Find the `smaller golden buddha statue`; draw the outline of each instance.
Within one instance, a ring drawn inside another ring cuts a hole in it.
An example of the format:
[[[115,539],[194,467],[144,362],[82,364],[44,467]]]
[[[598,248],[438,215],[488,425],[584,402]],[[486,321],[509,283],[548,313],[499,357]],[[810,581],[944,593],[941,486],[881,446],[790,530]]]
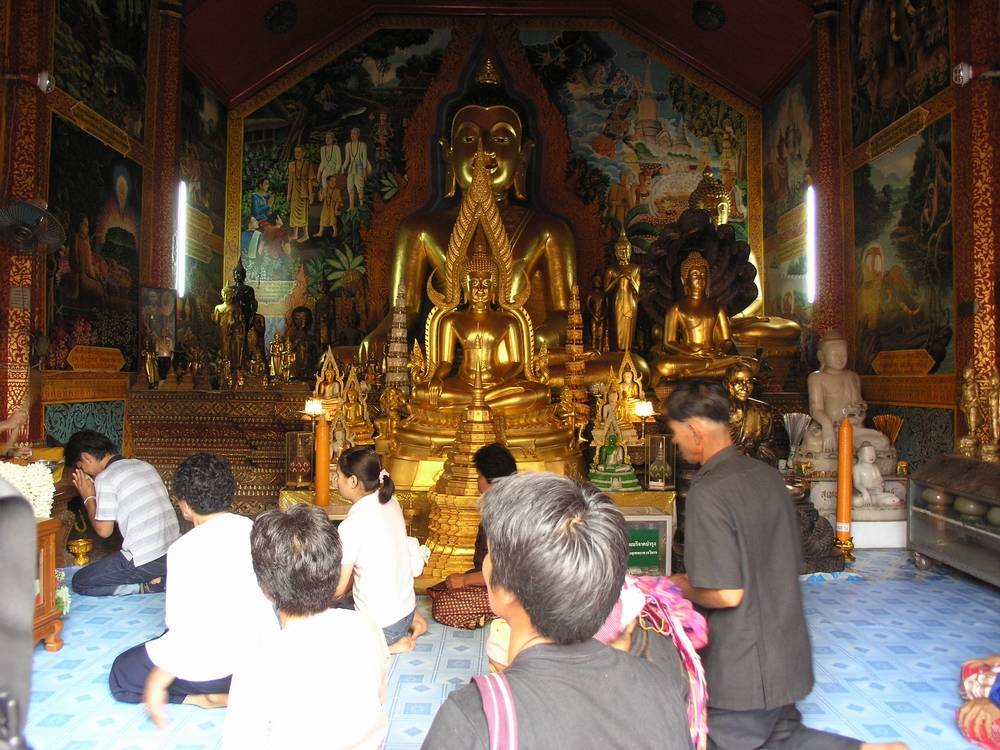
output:
[[[665,317],[662,346],[653,366],[662,378],[670,380],[692,377],[721,377],[730,365],[739,363],[748,365],[755,374],[759,365],[754,358],[731,353],[735,349],[731,336],[729,317],[723,307],[709,299],[709,265],[700,252],[693,250],[681,264],[680,275],[685,297],[669,307]]]
[[[343,387],[343,399],[341,403],[339,417],[343,419],[355,445],[368,445],[373,444],[373,427],[369,417],[367,402],[361,398],[361,388],[355,372],[352,368]]]
[[[710,215],[713,224],[718,227],[728,223],[731,210],[731,197],[720,180],[715,179],[711,166],[706,166],[702,173],[702,178],[689,197],[689,207],[707,211]]]
[[[774,316],[763,316],[745,313],[762,309],[760,298],[746,310],[730,320],[730,328],[733,339],[741,344],[772,353],[780,353],[796,349],[800,344],[801,327],[794,321]],[[731,213],[731,196],[721,181],[714,177],[711,167],[706,166],[702,174],[702,178],[689,197],[690,208],[703,210],[709,214],[712,224],[718,228],[728,223]]]
[[[638,309],[640,278],[640,270],[638,265],[631,262],[632,247],[623,226],[615,246],[616,266],[606,270],[604,281],[604,290],[614,300],[611,309],[613,313],[614,339],[615,350],[627,352],[631,350],[635,333]]]
[[[608,301],[603,284],[603,279],[601,273],[595,273],[592,278],[592,290],[586,298],[586,308],[588,316],[590,344],[593,349],[598,352],[606,351],[609,346],[608,323]]]

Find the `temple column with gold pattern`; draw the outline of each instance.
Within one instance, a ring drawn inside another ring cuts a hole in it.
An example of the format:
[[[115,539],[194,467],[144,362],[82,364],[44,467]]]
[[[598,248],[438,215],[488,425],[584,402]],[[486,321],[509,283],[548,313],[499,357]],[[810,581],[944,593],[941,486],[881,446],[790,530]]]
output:
[[[816,332],[844,328],[845,290],[845,255],[849,250],[844,238],[842,201],[841,117],[845,115],[838,108],[843,105],[839,84],[837,28],[841,5],[840,0],[818,0],[812,4],[815,12],[816,72],[814,151],[816,162],[816,172],[812,183],[816,192],[818,246],[817,250],[816,293],[812,317]],[[851,116],[848,106],[846,117]]]
[[[181,84],[182,0],[157,0],[159,29],[155,80],[149,80],[149,87],[156,92],[155,115],[153,122],[155,143],[153,188],[156,202],[152,241],[149,245],[148,261],[142,269],[144,280],[151,286],[175,288],[174,257],[174,241],[179,173],[180,100]]]
[[[32,331],[42,329],[45,317],[45,255],[41,254],[18,255],[8,246],[0,245],[0,398],[4,400],[3,415],[10,415],[27,397]],[[5,171],[10,181],[5,186],[5,196],[17,200],[45,199],[48,187],[49,129],[50,112],[45,95],[37,87],[25,82],[7,82],[2,88],[2,113],[0,131]],[[36,73],[44,69],[51,71],[51,35],[54,25],[48,22],[56,13],[52,0],[25,1],[1,4],[4,12],[0,13],[0,34],[7,49],[5,70]],[[16,439],[33,439],[41,434],[41,407],[36,400],[29,420]]]
[[[955,198],[955,284],[958,318],[955,328],[956,373],[971,363],[975,379],[985,387],[998,363],[998,293],[997,278],[1000,268],[997,245],[1000,240],[1000,151],[996,136],[1000,129],[1000,87],[995,79],[977,77],[963,87],[955,86],[954,145],[955,196],[968,196],[966,200]],[[953,63],[964,61],[974,64],[995,63],[1000,55],[1000,37],[997,33],[1000,12],[994,0],[971,0],[960,4],[950,18],[956,29]],[[981,420],[977,438],[981,444],[991,440],[986,420]]]

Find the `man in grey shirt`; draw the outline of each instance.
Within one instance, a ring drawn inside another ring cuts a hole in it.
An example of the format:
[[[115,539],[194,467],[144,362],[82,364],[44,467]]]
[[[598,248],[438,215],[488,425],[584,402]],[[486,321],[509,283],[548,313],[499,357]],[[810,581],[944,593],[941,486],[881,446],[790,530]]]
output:
[[[552,473],[526,473],[498,479],[479,502],[489,551],[482,567],[492,610],[510,623],[509,665],[503,673],[512,695],[515,735],[519,748],[573,748],[689,750],[692,746],[686,713],[687,679],[676,660],[646,660],[593,640],[620,595],[626,571],[628,539],[623,516],[608,497],[595,488]],[[422,746],[431,750],[487,749],[491,747],[481,691],[474,685],[452,692],[437,714]]]
[[[765,747],[847,750],[906,750],[902,743],[870,744],[804,727],[795,703],[809,694],[813,685],[811,650],[798,579],[800,553],[797,517],[781,475],[769,465],[741,454],[732,443],[729,430],[730,406],[726,389],[717,381],[693,380],[681,382],[668,398],[669,426],[685,460],[701,466],[687,495],[685,530],[685,574],[671,577],[689,599],[707,611],[709,643],[702,653],[709,695],[709,747],[714,750],[748,750]]]
[[[83,567],[74,574],[71,584],[75,593],[93,596],[102,596],[162,592],[165,588],[167,548],[179,537],[179,523],[164,483],[155,468],[146,462],[122,457],[113,442],[102,434],[91,430],[82,430],[71,436],[65,447],[66,470],[73,470],[73,479],[95,532],[102,538],[110,537],[117,522],[123,538],[122,550]]]

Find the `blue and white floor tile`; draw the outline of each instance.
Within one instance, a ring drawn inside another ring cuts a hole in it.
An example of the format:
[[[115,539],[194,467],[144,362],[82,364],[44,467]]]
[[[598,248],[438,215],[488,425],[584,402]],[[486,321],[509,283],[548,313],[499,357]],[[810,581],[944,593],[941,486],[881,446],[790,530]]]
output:
[[[961,661],[1000,651],[1000,590],[942,566],[919,572],[902,550],[862,550],[847,574],[833,579],[806,577],[802,584],[813,643],[816,687],[799,706],[808,725],[873,741],[903,740],[914,750],[958,750],[969,747],[955,729],[954,712],[958,708],[957,677]],[[75,596],[62,633],[66,644],[57,654],[36,649],[27,737],[36,750],[209,750],[220,747],[224,713],[185,706],[169,706],[170,727],[162,733],[149,722],[141,706],[118,705],[109,694],[106,675],[116,654],[163,631],[164,594],[151,594],[110,599]],[[482,630],[469,632],[443,627],[430,620],[426,598],[420,604],[430,627],[413,653],[393,658],[388,692],[390,723],[385,749],[419,748],[438,708],[450,692],[487,668]]]

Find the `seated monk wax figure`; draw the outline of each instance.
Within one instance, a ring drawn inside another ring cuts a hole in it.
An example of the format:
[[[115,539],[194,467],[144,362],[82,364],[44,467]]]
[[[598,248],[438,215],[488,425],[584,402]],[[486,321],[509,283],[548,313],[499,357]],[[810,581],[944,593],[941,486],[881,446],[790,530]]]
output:
[[[670,380],[691,377],[721,376],[730,365],[739,363],[747,364],[755,373],[758,365],[754,358],[729,353],[733,348],[729,317],[724,308],[709,298],[709,265],[700,252],[693,250],[681,264],[680,277],[685,296],[668,308],[665,318],[662,347],[652,366],[662,378]]]
[[[544,308],[545,320],[533,320],[536,342],[546,341],[550,349],[560,344],[564,336],[571,289],[575,281],[576,248],[572,231],[563,220],[526,205],[525,178],[534,143],[526,137],[526,123],[519,112],[520,106],[505,91],[494,63],[487,58],[469,92],[456,104],[457,110],[451,119],[450,138],[441,138],[439,142],[447,170],[445,198],[452,198],[458,189],[464,194],[471,187],[474,159],[480,142],[487,157],[492,188],[513,248],[515,295],[538,270],[545,282],[533,285],[529,309]],[[404,284],[408,328],[412,333],[419,314],[426,279],[431,272],[444,273],[447,246],[459,209],[457,205],[416,213],[402,222],[396,242],[389,298],[395,300]],[[381,353],[391,322],[391,312],[361,344],[360,357],[364,362],[372,352]]]
[[[778,460],[788,454],[789,442],[782,418],[773,407],[764,402],[750,397],[753,387],[753,371],[747,364],[739,363],[728,366],[724,375],[730,401],[730,435],[733,442],[744,454],[765,462],[777,468]]]

